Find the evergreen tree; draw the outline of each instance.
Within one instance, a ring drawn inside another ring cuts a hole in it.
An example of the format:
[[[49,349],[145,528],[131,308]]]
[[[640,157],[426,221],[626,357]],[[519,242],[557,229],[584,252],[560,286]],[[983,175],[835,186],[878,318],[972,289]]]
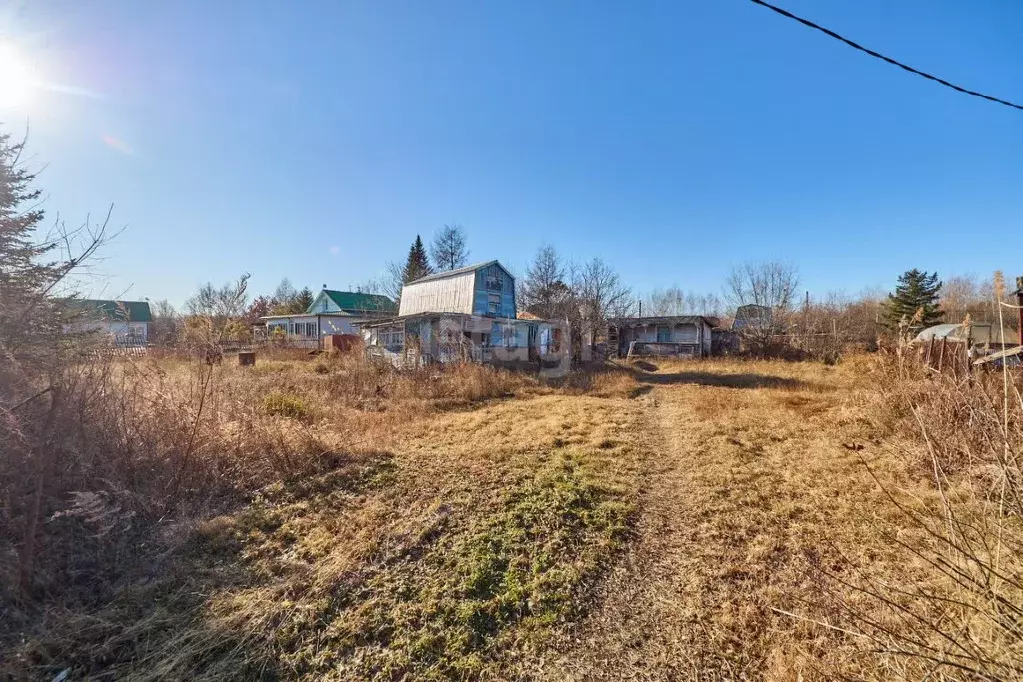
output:
[[[427,253],[420,236],[417,235],[416,239],[410,249],[406,263],[402,271],[402,284],[404,285],[426,276],[433,272],[428,259]]]
[[[296,294],[294,302],[295,313],[305,313],[314,300],[313,293],[309,287],[305,287]]]
[[[884,305],[885,326],[894,331],[898,330],[904,319],[911,330],[922,329],[942,322],[944,314],[939,305],[939,293],[942,286],[937,273],[929,273],[914,268],[900,276],[894,293],[890,294]]]

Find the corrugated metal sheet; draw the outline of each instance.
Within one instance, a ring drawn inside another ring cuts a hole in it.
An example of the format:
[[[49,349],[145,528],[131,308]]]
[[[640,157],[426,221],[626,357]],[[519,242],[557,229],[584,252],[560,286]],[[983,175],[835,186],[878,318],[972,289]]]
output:
[[[471,314],[473,310],[475,270],[469,270],[456,274],[448,273],[444,278],[426,278],[407,285],[403,288],[400,302],[399,315],[403,316],[429,312],[443,312]]]

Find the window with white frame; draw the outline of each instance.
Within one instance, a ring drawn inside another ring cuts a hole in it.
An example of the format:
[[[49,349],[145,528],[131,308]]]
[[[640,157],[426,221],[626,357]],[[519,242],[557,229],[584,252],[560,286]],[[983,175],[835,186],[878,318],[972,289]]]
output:
[[[501,305],[501,294],[488,294],[488,312],[492,314],[496,314],[500,311]]]

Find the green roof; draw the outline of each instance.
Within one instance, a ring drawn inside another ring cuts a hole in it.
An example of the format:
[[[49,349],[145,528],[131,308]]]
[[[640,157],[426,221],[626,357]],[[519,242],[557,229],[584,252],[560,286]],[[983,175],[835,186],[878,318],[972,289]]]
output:
[[[396,312],[397,307],[393,301],[387,297],[382,295],[353,292],[344,292],[324,289],[324,292],[339,309],[347,311]]]
[[[109,321],[122,321],[151,322],[152,318],[149,301],[126,301],[82,299],[74,302],[76,306],[79,306],[90,314],[93,310],[103,319]]]

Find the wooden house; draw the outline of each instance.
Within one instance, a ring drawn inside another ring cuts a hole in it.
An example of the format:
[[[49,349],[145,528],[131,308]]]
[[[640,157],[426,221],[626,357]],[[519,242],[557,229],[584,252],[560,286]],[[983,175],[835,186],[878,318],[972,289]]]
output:
[[[718,322],[715,318],[700,316],[653,316],[647,317],[614,318],[608,321],[608,351],[621,357],[651,356],[708,357],[712,351],[712,330]]]
[[[400,302],[399,316],[405,316],[426,313],[455,313],[488,317],[516,319],[515,278],[496,259],[445,272],[437,273],[422,278],[403,286]]]

